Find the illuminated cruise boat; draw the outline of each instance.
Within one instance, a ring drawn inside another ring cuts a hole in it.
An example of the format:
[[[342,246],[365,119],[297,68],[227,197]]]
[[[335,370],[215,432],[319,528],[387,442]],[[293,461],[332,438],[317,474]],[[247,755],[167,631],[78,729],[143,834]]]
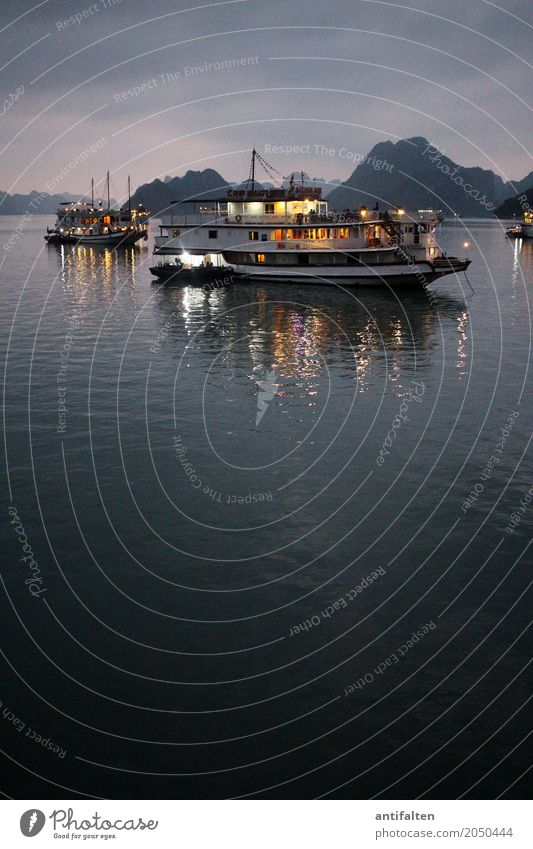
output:
[[[91,202],[83,201],[61,203],[57,212],[57,219],[53,228],[48,228],[44,238],[50,244],[81,244],[99,246],[130,246],[139,240],[148,238],[148,224],[149,212],[141,205],[137,208],[131,208],[130,182],[128,177],[128,203],[118,210],[111,208],[109,190],[109,171],[107,177],[107,206],[103,208],[103,200],[96,206],[94,199],[94,182],[92,183]]]
[[[159,236],[155,239],[155,254],[175,257],[174,263],[168,260],[152,267],[151,272],[160,279],[179,278],[180,271],[196,276],[201,282],[203,270],[231,266],[236,276],[257,281],[383,286],[422,286],[445,275],[466,270],[471,261],[463,257],[448,257],[440,251],[435,238],[435,231],[440,219],[438,212],[431,210],[410,214],[399,208],[385,210],[360,208],[337,213],[329,211],[327,201],[322,198],[320,188],[298,184],[292,177],[289,184],[278,188],[263,188],[255,182],[255,159],[271,169],[254,149],[249,179],[243,188],[228,190],[224,198],[195,198],[173,203],[162,217]]]
[[[518,225],[514,225],[506,229],[506,235],[510,238],[533,238],[533,211],[529,210],[525,210],[522,223]]]

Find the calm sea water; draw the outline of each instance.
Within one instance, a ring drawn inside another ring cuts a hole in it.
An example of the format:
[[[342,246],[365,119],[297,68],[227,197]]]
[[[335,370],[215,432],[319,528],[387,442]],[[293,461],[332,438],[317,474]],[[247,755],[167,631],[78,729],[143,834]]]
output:
[[[2,791],[17,798],[78,797],[475,798],[525,796],[529,689],[527,682],[531,526],[531,295],[533,291],[533,243],[508,242],[498,222],[445,223],[438,238],[449,253],[471,254],[470,289],[464,277],[448,277],[425,292],[347,291],[318,286],[237,284],[218,291],[156,285],[149,274],[150,246],[124,252],[46,247],[42,235],[51,218],[33,217],[10,252],[3,251],[0,321],[5,370],[2,604],[2,746],[10,767]],[[20,219],[1,217],[1,245],[5,245]]]

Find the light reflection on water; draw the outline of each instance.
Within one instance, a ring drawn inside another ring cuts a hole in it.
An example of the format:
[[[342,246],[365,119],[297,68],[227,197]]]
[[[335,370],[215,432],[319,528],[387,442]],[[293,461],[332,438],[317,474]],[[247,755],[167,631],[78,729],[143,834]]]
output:
[[[168,779],[153,776],[148,787],[142,773],[216,773],[216,795],[232,796],[282,782],[338,756],[333,775],[321,768],[282,792],[308,799],[388,755],[389,761],[356,781],[354,793],[366,798],[406,772],[402,747],[420,729],[414,760],[430,757],[405,783],[405,797],[417,797],[443,773],[430,755],[488,700],[473,684],[517,638],[530,613],[520,596],[528,580],[520,558],[530,535],[532,512],[509,535],[504,529],[531,481],[523,455],[530,433],[529,311],[527,295],[533,282],[532,245],[507,242],[492,221],[472,225],[479,248],[469,273],[475,294],[453,277],[434,286],[431,302],[424,292],[340,291],[332,287],[234,285],[214,292],[155,283],[149,275],[150,253],[143,246],[118,253],[94,248],[62,249],[42,246],[43,221],[35,221],[5,265],[0,321],[3,338],[11,336],[6,375],[6,451],[12,490],[47,581],[50,608],[87,651],[66,637],[42,604],[29,607],[10,528],[5,541],[7,590],[27,626],[76,681],[78,676],[121,705],[80,689],[28,655],[32,686],[52,704],[60,703],[85,722],[97,710],[101,726],[128,739],[107,739],[31,702],[45,732],[82,757],[139,770],[137,777],[122,773],[81,773],[82,792],[127,797],[168,795]],[[356,701],[341,697],[347,684],[382,662],[417,628],[432,618],[439,623],[433,635]],[[470,771],[439,784],[438,798],[454,797],[507,753],[510,741],[497,741],[471,758]],[[313,631],[289,638],[292,626],[313,616],[350,590],[380,564],[387,574]],[[510,410],[520,411],[497,466],[469,512],[460,511],[493,451]],[[495,695],[520,671],[526,655],[519,641],[482,683]],[[516,710],[522,696],[519,678],[483,719],[496,729]],[[57,373],[67,333],[72,337],[64,383],[67,410],[65,433],[57,432]],[[191,775],[171,779],[173,797],[212,795],[213,779]],[[518,753],[505,761],[506,777],[496,770],[481,792],[492,797],[523,770]],[[15,657],[26,658],[27,641],[6,605],[8,644]],[[450,253],[460,253],[464,237],[460,226],[443,226],[440,240]],[[408,409],[381,467],[375,461],[404,402]],[[465,734],[448,743],[446,769],[464,758]],[[178,757],[172,747],[127,742],[134,738],[187,743]],[[254,733],[252,755],[248,741],[197,747],[194,742],[239,738]],[[197,480],[192,480],[174,446],[178,434]],[[22,684],[10,681],[14,704],[29,699]],[[341,754],[359,743],[364,764]],[[47,765],[48,775],[63,782],[63,765]],[[521,714],[509,725],[518,742],[523,732]],[[416,381],[424,390],[420,401],[408,401]],[[426,722],[451,707],[446,719]],[[254,759],[263,761],[260,770],[245,765]],[[452,700],[465,695],[456,712]],[[391,722],[405,712],[409,721]],[[128,707],[139,703],[155,712]]]

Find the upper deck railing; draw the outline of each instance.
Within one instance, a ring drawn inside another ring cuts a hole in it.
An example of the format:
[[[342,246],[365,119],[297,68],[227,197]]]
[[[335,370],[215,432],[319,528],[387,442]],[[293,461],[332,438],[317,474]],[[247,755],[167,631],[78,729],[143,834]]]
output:
[[[333,213],[322,215],[316,213],[304,214],[253,214],[217,215],[213,212],[179,213],[173,212],[162,216],[163,227],[178,227],[186,225],[193,226],[249,225],[266,226],[299,226],[303,227],[316,226],[332,226],[363,223],[367,220],[355,214]]]
[[[380,225],[385,227],[402,223],[410,223],[435,222],[439,220],[436,216],[424,215],[418,212],[412,213],[401,211],[378,211],[380,210],[332,212],[321,214],[314,212],[306,213],[276,214],[272,213],[250,214],[245,213],[228,215],[227,211],[220,212],[215,209],[206,209],[188,212],[172,210],[162,215],[162,227],[205,226],[243,225],[254,226],[331,227],[346,225]]]

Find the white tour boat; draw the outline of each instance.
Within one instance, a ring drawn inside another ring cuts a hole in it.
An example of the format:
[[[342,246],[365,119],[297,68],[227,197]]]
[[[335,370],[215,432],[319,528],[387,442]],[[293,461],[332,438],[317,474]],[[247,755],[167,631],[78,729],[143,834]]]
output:
[[[430,210],[423,214],[419,211],[411,215],[400,208],[385,210],[360,208],[339,213],[330,212],[319,188],[296,184],[292,178],[289,185],[275,189],[262,187],[255,182],[255,160],[263,161],[254,149],[252,156],[251,176],[245,188],[228,190],[223,198],[194,198],[173,203],[162,216],[160,235],[155,238],[155,254],[178,257],[181,268],[197,269],[197,280],[201,280],[201,268],[230,266],[235,276],[260,281],[383,286],[424,285],[447,274],[467,270],[470,259],[443,255],[436,242],[435,233],[439,220],[438,212]],[[151,267],[152,274],[163,280],[177,274],[170,261]]]
[[[137,208],[131,208],[130,181],[128,177],[128,204],[117,210],[111,208],[109,189],[109,172],[107,172],[107,208],[103,207],[102,200],[96,207],[94,199],[94,181],[92,182],[91,201],[66,202],[61,204],[57,212],[57,219],[53,228],[47,228],[47,233],[44,238],[50,244],[81,244],[101,246],[129,246],[140,240],[148,238],[148,224],[149,212],[141,205]]]

